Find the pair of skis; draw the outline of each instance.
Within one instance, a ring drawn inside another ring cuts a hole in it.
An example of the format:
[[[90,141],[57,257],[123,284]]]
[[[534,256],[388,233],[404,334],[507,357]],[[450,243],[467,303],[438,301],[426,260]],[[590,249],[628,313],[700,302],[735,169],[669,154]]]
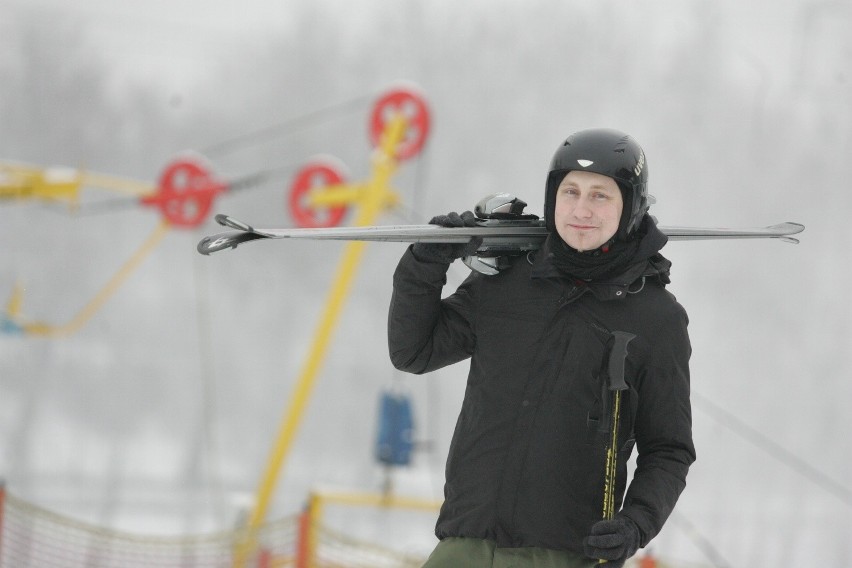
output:
[[[481,238],[482,242],[473,256],[464,258],[465,263],[473,269],[490,275],[499,272],[501,258],[540,248],[548,234],[545,222],[534,215],[522,213],[526,203],[511,194],[499,193],[485,197],[475,207],[476,226],[451,228],[434,225],[397,225],[358,227],[260,229],[229,216],[221,214],[215,216],[216,222],[232,231],[205,237],[198,243],[197,251],[205,255],[236,247],[241,244],[257,240],[280,239],[342,240],[423,243],[467,243],[473,238]],[[766,227],[738,228],[712,228],[669,226],[657,227],[672,240],[743,239],[770,238],[792,243],[799,243],[793,236],[804,230],[804,225],[787,222]]]
[[[203,238],[198,244],[197,251],[205,255],[232,248],[249,241],[275,239],[345,240],[392,242],[465,243],[474,237],[480,237],[484,240],[477,253],[520,252],[538,249],[547,237],[547,229],[541,220],[522,221],[483,219],[475,227],[446,228],[433,225],[398,225],[355,227],[315,228],[257,228],[227,215],[219,214],[215,218],[218,223],[233,230]],[[802,224],[786,222],[766,227],[754,228],[715,228],[664,226],[657,227],[672,240],[753,239],[770,238],[792,243],[799,243],[792,236],[805,230]]]

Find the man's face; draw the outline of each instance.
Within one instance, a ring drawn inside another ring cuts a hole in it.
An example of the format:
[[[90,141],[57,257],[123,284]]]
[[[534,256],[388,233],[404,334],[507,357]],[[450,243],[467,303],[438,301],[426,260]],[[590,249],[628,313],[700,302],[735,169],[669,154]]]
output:
[[[582,171],[570,171],[563,179],[556,191],[554,218],[556,229],[561,238],[571,247],[579,251],[590,251],[598,248],[610,240],[617,231],[623,207],[623,200],[617,183],[610,177],[595,173]]]

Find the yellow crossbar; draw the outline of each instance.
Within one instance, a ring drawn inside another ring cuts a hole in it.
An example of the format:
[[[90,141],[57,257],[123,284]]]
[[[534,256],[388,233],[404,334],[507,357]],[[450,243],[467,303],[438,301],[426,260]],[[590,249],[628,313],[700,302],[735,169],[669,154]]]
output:
[[[78,312],[72,320],[62,325],[54,325],[42,323],[31,323],[22,325],[24,332],[28,334],[52,337],[57,337],[71,335],[80,329],[106,302],[127,279],[130,275],[153,250],[169,230],[170,226],[169,222],[162,219],[155,230],[134,254],[96,295],[93,299]]]

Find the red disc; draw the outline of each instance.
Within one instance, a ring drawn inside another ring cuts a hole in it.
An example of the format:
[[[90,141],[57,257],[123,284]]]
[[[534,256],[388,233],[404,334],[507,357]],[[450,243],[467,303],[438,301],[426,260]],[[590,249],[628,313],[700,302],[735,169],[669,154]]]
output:
[[[292,216],[299,227],[310,228],[329,227],[338,226],[348,210],[347,206],[342,206],[315,208],[309,203],[309,196],[312,192],[321,191],[324,187],[340,184],[344,181],[342,175],[331,165],[327,163],[314,162],[302,168],[296,175],[289,194],[289,205]]]
[[[168,221],[177,226],[188,227],[195,227],[201,224],[210,212],[215,197],[227,188],[227,184],[215,180],[207,167],[196,160],[188,159],[178,159],[168,164],[160,176],[157,194],[141,199],[143,203],[157,206]]]
[[[386,126],[396,113],[402,113],[408,123],[404,138],[397,148],[395,156],[398,160],[404,160],[417,154],[421,151],[427,137],[430,125],[430,120],[428,108],[422,97],[414,91],[406,89],[396,89],[385,94],[377,102],[370,117],[370,136],[372,144],[377,147],[381,145],[381,138]]]

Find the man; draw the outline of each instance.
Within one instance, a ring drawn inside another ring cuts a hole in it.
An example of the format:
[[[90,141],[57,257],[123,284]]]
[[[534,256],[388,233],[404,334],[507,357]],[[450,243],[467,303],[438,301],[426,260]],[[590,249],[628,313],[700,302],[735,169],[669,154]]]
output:
[[[389,315],[389,351],[394,366],[411,373],[426,373],[470,357],[467,388],[446,463],[445,500],[435,529],[439,542],[425,566],[429,568],[523,566],[591,567],[604,559],[617,568],[659,532],[685,485],[686,474],[696,455],[692,444],[688,362],[691,352],[685,311],[666,289],[671,263],[658,252],[667,240],[648,213],[646,155],[632,137],[612,129],[591,129],[572,134],[554,153],[545,186],[545,221],[550,235],[537,253],[516,257],[495,277],[473,272],[449,298],[441,299],[449,263],[474,251],[477,244],[415,244],[407,250],[396,269]],[[472,213],[436,217],[431,222],[444,226],[473,225]],[[635,443],[638,453],[637,468],[627,489],[627,462]]]

